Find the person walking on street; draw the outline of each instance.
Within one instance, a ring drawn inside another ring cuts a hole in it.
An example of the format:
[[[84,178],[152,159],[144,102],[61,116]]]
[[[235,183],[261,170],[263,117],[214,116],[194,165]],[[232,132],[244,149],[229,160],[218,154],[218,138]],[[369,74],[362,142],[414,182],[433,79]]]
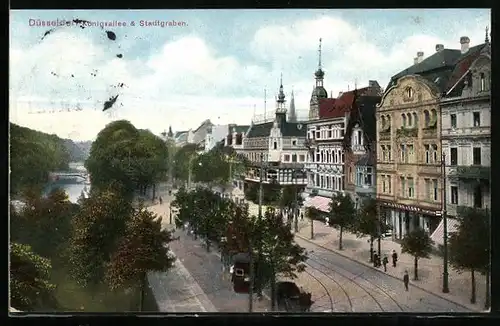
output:
[[[397,263],[398,257],[398,256],[395,250],[393,250],[392,257],[393,268],[394,266],[395,268]]]
[[[160,206],[163,202],[162,197],[160,195],[159,200]]]
[[[378,258],[379,260],[378,255],[376,252],[373,256],[373,261],[374,267],[378,267]]]
[[[409,287],[409,276],[407,271],[405,270],[403,278],[404,286],[405,286],[405,290],[408,291]]]
[[[388,257],[386,256],[384,256],[383,261],[382,260],[384,268],[384,272],[388,272],[387,271]]]

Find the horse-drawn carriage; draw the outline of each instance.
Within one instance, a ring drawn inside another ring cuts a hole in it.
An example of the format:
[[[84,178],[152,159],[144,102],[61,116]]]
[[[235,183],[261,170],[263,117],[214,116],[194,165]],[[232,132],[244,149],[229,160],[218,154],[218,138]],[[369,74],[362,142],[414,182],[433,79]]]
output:
[[[314,302],[312,300],[312,294],[304,291],[303,289],[298,287],[294,282],[288,281],[281,281],[276,283],[276,292],[278,309],[283,310],[289,312],[306,312],[310,310],[310,308]]]

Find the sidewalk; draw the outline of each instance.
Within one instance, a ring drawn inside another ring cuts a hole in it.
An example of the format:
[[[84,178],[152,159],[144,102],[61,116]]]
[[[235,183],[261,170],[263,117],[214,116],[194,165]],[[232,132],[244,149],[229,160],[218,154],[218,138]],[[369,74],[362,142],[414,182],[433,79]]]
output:
[[[443,258],[432,255],[430,259],[419,259],[418,264],[418,272],[419,280],[413,281],[414,269],[414,257],[407,254],[402,254],[400,244],[392,241],[382,239],[381,244],[381,253],[382,257],[387,256],[389,260],[389,264],[387,270],[387,274],[395,277],[401,279],[406,269],[410,275],[410,282],[421,289],[463,305],[475,311],[483,311],[484,307],[485,293],[485,276],[477,272],[475,273],[476,283],[476,304],[470,304],[471,286],[471,281],[470,272],[459,273],[450,266],[448,269],[449,277],[449,288],[450,292],[447,294],[441,292],[442,286]],[[368,237],[357,238],[354,234],[343,232],[342,251],[338,251],[339,241],[339,231],[319,221],[314,221],[314,239],[310,241],[310,221],[305,220],[300,222],[297,236],[339,254],[370,266],[374,266],[369,262],[370,256],[370,246]],[[394,249],[398,254],[398,260],[397,267],[393,269],[391,255]],[[374,242],[374,252],[378,252],[377,239]],[[383,274],[383,266],[379,269]]]

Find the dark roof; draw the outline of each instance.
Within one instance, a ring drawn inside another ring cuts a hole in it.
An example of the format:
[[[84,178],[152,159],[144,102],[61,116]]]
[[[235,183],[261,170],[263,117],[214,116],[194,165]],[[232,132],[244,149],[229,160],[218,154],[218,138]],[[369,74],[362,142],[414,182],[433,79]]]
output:
[[[325,119],[341,117],[345,114],[343,111],[338,109],[336,105],[337,99],[333,98],[326,98],[324,99],[320,99],[319,104],[319,118],[321,119]]]
[[[232,127],[234,131],[234,132],[239,133],[246,133],[250,126],[248,125],[235,125],[237,126],[232,126]]]
[[[374,157],[375,156],[370,153],[367,153],[360,157],[358,161],[355,164],[355,165],[360,166],[373,166],[375,165],[375,161]]]
[[[246,137],[249,138],[266,137],[270,135],[270,132],[273,126],[273,122],[266,122],[268,123],[256,124],[250,126],[250,128]]]
[[[474,61],[478,58],[486,44],[485,44],[478,45],[469,49],[470,50],[460,57],[453,71],[450,76],[449,80],[445,89],[448,93],[467,72]],[[464,83],[460,83],[463,85],[458,85],[457,94],[449,94],[453,96],[461,94],[461,90],[463,89]]]
[[[213,126],[213,125],[209,119],[208,119],[204,121],[203,121],[198,128],[194,131],[195,133],[201,128],[204,126],[208,125],[209,126]]]
[[[461,50],[451,49],[444,49],[435,53],[422,61],[421,63],[415,64],[405,69],[392,77],[386,89],[386,90],[395,85],[398,79],[404,76],[411,75],[420,75],[432,82],[442,91],[445,89],[454,66],[462,55]]]

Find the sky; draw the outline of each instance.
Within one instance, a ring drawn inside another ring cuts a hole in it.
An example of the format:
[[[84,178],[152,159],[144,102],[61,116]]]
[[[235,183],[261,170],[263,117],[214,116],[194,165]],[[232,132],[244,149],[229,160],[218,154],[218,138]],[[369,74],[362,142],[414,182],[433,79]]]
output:
[[[315,80],[313,72],[317,71],[319,39],[322,38],[322,66],[325,73],[324,87],[336,98],[339,92],[367,86],[369,80],[376,80],[384,89],[392,76],[412,65],[417,52],[424,51],[424,58],[434,54],[436,44],[443,44],[445,48],[460,49],[460,36],[469,36],[472,46],[485,42],[485,28],[491,26],[490,9],[330,10],[232,10],[53,10],[49,11],[33,10],[10,11],[9,121],[34,129],[77,140],[93,140],[106,124],[116,119],[127,119],[137,127],[159,134],[171,126],[174,132],[198,127],[207,118],[215,124],[234,123],[248,125],[254,115],[273,114],[281,75],[288,103],[293,89],[298,116],[306,116]],[[104,103],[113,96],[119,96],[113,106],[103,113]],[[75,19],[90,21],[92,26],[63,23]]]

